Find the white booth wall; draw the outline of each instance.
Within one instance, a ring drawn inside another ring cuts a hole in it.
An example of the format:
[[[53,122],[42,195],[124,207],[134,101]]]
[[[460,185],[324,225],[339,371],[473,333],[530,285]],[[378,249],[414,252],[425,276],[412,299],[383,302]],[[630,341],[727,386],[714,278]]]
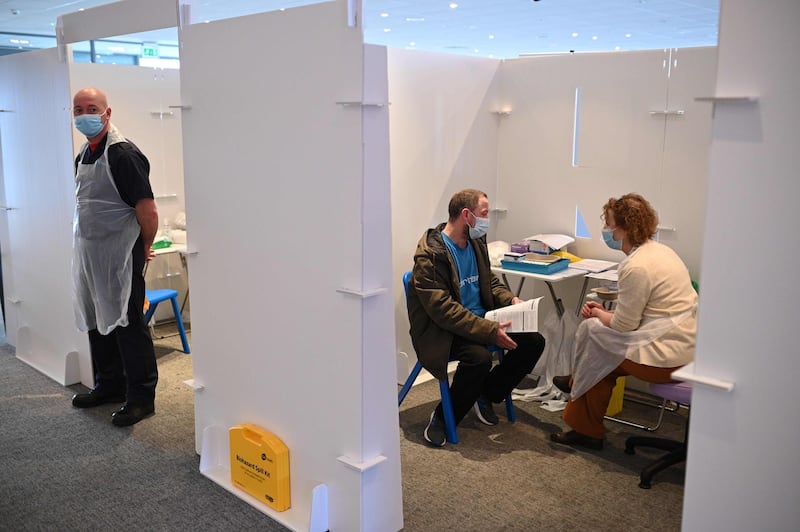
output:
[[[800,19],[800,3],[792,0],[758,3],[741,0],[723,0],[720,25],[719,62],[715,91],[704,95],[722,98],[715,106],[711,152],[697,350],[693,376],[733,384],[731,392],[697,383],[693,387],[682,529],[689,532],[709,530],[753,530],[792,531],[800,529],[800,509],[797,482],[800,466],[797,456],[800,428],[796,414],[797,376],[800,372],[796,306],[800,298],[800,287],[794,278],[797,261],[797,230],[800,226],[797,125],[800,120],[800,73],[796,67],[800,38],[795,26]]]
[[[402,528],[402,500],[393,349],[390,200],[388,150],[389,132],[386,80],[386,49],[364,45],[360,27],[347,27],[347,2],[335,2],[181,27],[181,88],[189,260],[193,308],[193,358],[197,444],[203,473],[290,528],[320,530],[397,530]],[[252,422],[276,434],[288,446],[291,459],[291,509],[276,513],[231,485],[228,427]],[[327,515],[322,529],[310,516],[321,511]],[[236,42],[236,53],[218,45]]]
[[[6,210],[0,214],[0,232],[6,317],[7,342],[16,347],[16,356],[61,384],[93,383],[86,333],[78,332],[75,323],[72,302],[71,254],[74,205],[74,185],[71,110],[67,64],[60,59],[57,49],[48,49],[0,57],[0,112],[0,149],[2,153],[0,172]]]
[[[502,61],[391,49],[389,67],[391,117],[393,242],[398,379],[402,383],[416,357],[410,342],[401,275],[412,267],[415,245],[424,230],[446,219],[448,198],[460,188],[479,188],[488,193],[492,210],[488,240],[514,242],[539,232],[575,235],[576,209],[580,209],[592,239],[578,239],[569,249],[580,256],[619,261],[623,255],[608,249],[600,237],[601,207],[609,197],[631,192],[643,193],[659,211],[661,224],[674,230],[660,230],[658,237],[681,255],[694,279],[699,279],[704,215],[707,163],[711,134],[711,109],[693,98],[712,92],[716,65],[715,47],[689,49],[536,57]],[[582,280],[574,279],[561,282],[556,288],[569,309],[576,306]],[[582,92],[576,165],[572,165],[576,88]],[[546,295],[543,283],[526,283],[522,297]],[[543,300],[542,312],[554,311],[549,296]]]

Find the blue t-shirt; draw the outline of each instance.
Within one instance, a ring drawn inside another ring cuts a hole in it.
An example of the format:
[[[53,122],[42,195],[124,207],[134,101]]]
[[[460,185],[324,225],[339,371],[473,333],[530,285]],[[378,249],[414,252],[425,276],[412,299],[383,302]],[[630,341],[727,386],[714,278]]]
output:
[[[463,250],[457,245],[443,232],[441,234],[448,249],[456,264],[460,283],[461,301],[464,306],[475,314],[481,317],[485,315],[486,311],[482,306],[480,298],[480,294],[479,277],[476,258],[474,250],[469,243]]]

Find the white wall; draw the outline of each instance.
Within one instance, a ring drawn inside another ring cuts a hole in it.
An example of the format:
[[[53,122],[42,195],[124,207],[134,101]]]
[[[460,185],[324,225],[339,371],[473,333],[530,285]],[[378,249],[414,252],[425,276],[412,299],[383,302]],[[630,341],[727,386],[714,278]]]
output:
[[[612,196],[617,197],[628,192],[639,192],[651,201],[659,212],[661,224],[677,227],[674,233],[662,232],[662,239],[679,253],[695,277],[699,275],[705,184],[706,160],[710,138],[710,110],[692,98],[712,90],[716,56],[714,47],[671,51],[651,51],[538,57],[506,61],[501,68],[502,98],[512,112],[501,124],[498,156],[500,200],[509,212],[498,220],[498,233],[512,242],[542,231],[574,235],[576,206],[582,213],[593,239],[577,241],[570,249],[578,255],[620,261],[623,255],[608,249],[600,237],[602,205]],[[572,164],[576,87],[581,89],[580,125],[578,135],[578,166]],[[650,110],[684,110],[683,116],[651,115]]]
[[[0,57],[0,108],[10,111],[0,114],[0,137],[2,153],[2,181],[6,205],[15,209],[1,213],[3,266],[8,342],[16,347],[16,356],[61,384],[72,384],[79,381],[91,385],[93,380],[86,335],[75,328],[72,300],[71,257],[74,204],[74,178],[71,141],[71,99],[68,89],[67,65],[59,60],[56,48]]]
[[[187,176],[187,214],[193,311],[193,346],[195,394],[195,418],[204,474],[292,529],[308,529],[314,487],[323,484],[329,489],[330,530],[396,530],[402,527],[399,427],[395,400],[390,255],[390,216],[387,107],[343,105],[336,102],[387,102],[386,61],[383,49],[365,48],[359,28],[347,28],[343,1],[189,26],[182,29],[181,101],[192,108],[183,112],[185,163]],[[227,429],[245,421],[274,432],[290,448],[292,508],[276,513],[231,486]],[[235,56],[219,42],[237,42]]]
[[[499,118],[491,113],[499,105],[496,75],[500,62],[495,60],[394,49],[389,49],[389,79],[391,158],[392,243],[395,316],[398,350],[409,354],[412,366],[416,359],[408,333],[409,327],[401,278],[403,273],[412,268],[414,251],[419,238],[426,229],[447,220],[447,208],[451,195],[462,188],[477,188],[486,191],[492,203],[496,203],[497,175],[497,132]],[[397,378],[404,379],[405,375],[400,370]],[[489,236],[491,240],[496,232],[493,228]]]
[[[796,279],[800,186],[797,169],[797,125],[800,121],[800,74],[796,68],[800,39],[795,27],[800,18],[800,4],[793,0],[758,3],[741,0],[723,0],[721,7],[719,63],[715,96],[757,96],[757,103],[720,103],[716,105],[711,153],[700,313],[695,373],[736,383],[731,393],[694,385],[683,518],[683,530],[753,530],[792,531],[800,529],[800,509],[797,484],[800,468],[797,456],[800,428],[796,415],[797,377],[800,372],[796,310],[800,289]]]

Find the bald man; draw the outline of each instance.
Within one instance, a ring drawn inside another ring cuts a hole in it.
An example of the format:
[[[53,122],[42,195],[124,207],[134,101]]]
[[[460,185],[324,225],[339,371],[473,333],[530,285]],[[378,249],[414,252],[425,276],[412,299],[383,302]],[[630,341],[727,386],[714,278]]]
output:
[[[137,147],[120,134],[110,121],[112,111],[102,90],[90,87],[79,90],[73,98],[73,114],[76,129],[88,139],[75,160],[76,206],[74,221],[73,272],[76,322],[79,329],[88,332],[94,375],[94,387],[91,392],[74,395],[71,403],[78,408],[88,408],[110,403],[125,403],[110,417],[115,426],[132,425],[153,414],[155,393],[158,376],[153,344],[143,313],[145,290],[143,272],[145,263],[152,257],[151,246],[158,228],[158,214],[149,180],[149,162]]]

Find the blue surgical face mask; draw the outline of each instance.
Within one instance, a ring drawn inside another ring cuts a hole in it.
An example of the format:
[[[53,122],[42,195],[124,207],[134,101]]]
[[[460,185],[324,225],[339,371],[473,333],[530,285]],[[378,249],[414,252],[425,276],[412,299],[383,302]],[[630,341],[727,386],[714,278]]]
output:
[[[76,129],[82,134],[89,138],[91,138],[99,134],[103,129],[104,125],[102,121],[102,114],[84,114],[77,116],[74,120]]]
[[[472,239],[477,239],[487,234],[489,227],[489,218],[476,217],[470,210],[470,214],[475,218],[476,222],[474,227],[469,226],[469,237]]]
[[[602,233],[603,239],[608,247],[615,250],[622,250],[622,239],[618,240],[613,239],[613,235],[614,229],[607,228],[603,228]]]

